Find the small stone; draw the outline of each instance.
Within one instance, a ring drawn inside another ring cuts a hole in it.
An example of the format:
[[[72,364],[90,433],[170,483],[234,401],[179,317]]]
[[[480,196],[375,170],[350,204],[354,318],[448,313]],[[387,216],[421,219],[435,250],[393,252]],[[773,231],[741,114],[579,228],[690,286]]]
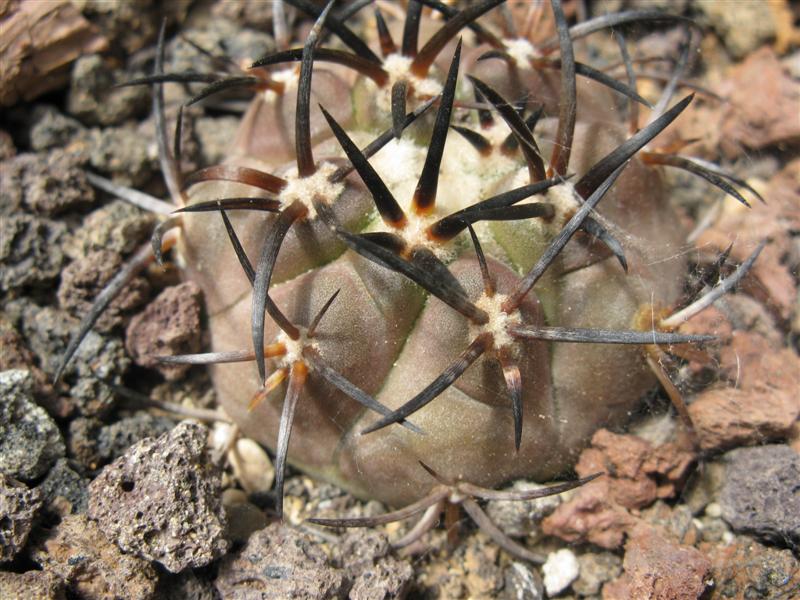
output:
[[[16,155],[16,148],[12,136],[7,131],[0,129],[0,161],[4,161]]]
[[[731,157],[740,155],[745,148],[758,149],[786,143],[794,143],[800,136],[800,122],[797,118],[797,104],[800,97],[800,83],[790,77],[771,48],[765,46],[752,53],[736,67],[729,80],[716,91],[727,98],[728,102],[723,110],[718,132],[721,138],[723,152]],[[758,89],[772,101],[765,105],[758,96],[749,92],[753,89]],[[766,4],[747,2],[747,6],[761,5],[766,10]],[[724,8],[724,3],[716,3],[720,8]],[[724,11],[733,15],[739,11]],[[708,0],[710,4],[715,4],[714,0]]]
[[[342,572],[331,567],[325,554],[309,536],[279,523],[274,523],[251,536],[248,542],[239,552],[227,555],[221,562],[215,584],[217,590],[222,600],[233,600],[255,598],[262,600],[282,600],[286,598],[333,599],[344,594],[345,580]]]
[[[34,381],[29,371],[13,369],[0,373],[0,472],[21,480],[34,480],[44,475],[54,462],[65,454],[65,445],[57,426],[44,409],[35,404],[32,395]]]
[[[228,460],[232,467],[235,475],[241,486],[248,494],[263,494],[271,491],[275,473],[272,463],[264,449],[253,440],[248,438],[239,438],[228,453]]]
[[[176,575],[170,574],[162,574],[156,596],[157,600],[219,600],[214,588],[213,583],[207,579],[202,577],[190,570],[188,570]]]
[[[91,166],[99,172],[111,176],[114,182],[129,187],[136,187],[144,185],[150,178],[157,163],[157,156],[151,155],[148,139],[135,130],[128,128],[108,128],[103,130],[93,129],[89,136]]]
[[[214,118],[202,117],[195,120],[194,129],[197,138],[203,164],[216,164],[225,160],[230,144],[230,140],[234,139],[239,125],[239,119],[232,117],[220,117]]]
[[[727,478],[721,490],[719,500],[723,517],[735,531],[750,534],[764,540],[795,546],[800,545],[800,461],[800,455],[786,445],[769,445],[759,447],[735,449],[724,456],[727,467]]]
[[[487,514],[496,525],[508,535],[512,537],[531,536],[535,539],[541,536],[539,525],[540,521],[550,514],[562,503],[561,495],[553,495],[533,500],[519,501],[510,501],[494,500],[487,502],[486,509]],[[517,481],[509,489],[515,491],[529,491],[543,488],[547,486],[531,482]]]
[[[85,124],[113,125],[118,124],[133,116],[140,114],[147,110],[149,95],[149,89],[145,86],[114,87],[132,76],[113,69],[109,61],[105,60],[101,55],[94,54],[81,57],[73,65],[70,90],[67,103],[69,113],[77,117]]]
[[[5,572],[0,572],[0,597],[10,600],[65,600],[64,585],[61,579],[53,573],[35,570],[23,573]]]
[[[75,596],[87,600],[105,600],[109,598],[124,598],[128,600],[149,600],[153,598],[158,579],[158,573],[147,561],[124,553],[115,545],[107,540],[100,526],[83,515],[71,515],[65,517],[58,525],[44,533],[42,538],[36,540],[36,547],[32,553],[32,559],[49,572],[57,574]]]
[[[195,353],[200,351],[201,337],[200,315],[201,311],[201,290],[195,283],[187,282],[164,290],[145,310],[134,317],[127,329],[126,338],[126,347],[137,363],[142,366],[156,368],[167,380],[176,380],[183,376],[191,365],[175,365],[163,364],[156,360],[157,356]]]
[[[157,437],[169,431],[175,426],[175,422],[168,418],[156,416],[144,411],[139,411],[133,415],[119,419],[113,423],[101,427],[97,435],[97,451],[101,459],[105,462],[110,462],[119,458],[133,445],[149,437]]]
[[[591,596],[599,594],[603,585],[607,582],[616,579],[622,571],[622,560],[617,556],[609,552],[588,552],[578,557],[579,569],[579,578],[571,584],[574,592],[581,596]]]
[[[719,492],[725,479],[725,465],[718,461],[706,461],[702,468],[697,470],[689,481],[683,495],[683,499],[686,504],[695,515],[703,511],[708,504],[718,497]]]
[[[414,570],[407,561],[397,559],[391,551],[386,535],[380,532],[363,529],[347,533],[337,549],[337,565],[345,569],[348,577],[353,583],[348,595],[349,600],[382,600],[392,598],[402,598],[413,581]]]
[[[269,524],[266,515],[258,508],[247,500],[247,495],[241,490],[230,488],[224,491],[222,495],[222,502],[225,512],[228,525],[228,538],[234,543],[245,543],[253,533],[262,529]]]
[[[37,151],[45,150],[56,147],[61,147],[70,143],[73,138],[85,130],[80,122],[64,115],[55,107],[51,105],[38,105],[33,108],[31,116],[31,124],[29,132],[29,141],[32,148]]]
[[[705,450],[723,450],[745,445],[750,445],[786,437],[800,414],[800,404],[789,390],[783,393],[765,386],[760,389],[743,389],[729,388],[708,390],[699,395],[688,408],[701,446]]]
[[[123,257],[113,251],[104,249],[91,252],[85,256],[72,262],[63,270],[58,291],[59,306],[76,318],[81,319],[88,313],[95,299],[107,283],[120,271]],[[134,278],[110,304],[104,311],[93,327],[101,333],[107,333],[120,324],[148,299],[150,290],[147,280],[140,276]]]
[[[545,563],[542,568],[544,586],[548,596],[556,596],[565,590],[578,578],[580,569],[578,560],[574,553],[568,549],[561,549],[557,551],[549,554]]]
[[[722,38],[725,46],[732,56],[737,59],[741,59],[763,44],[773,39],[776,34],[776,25],[772,11],[767,3],[755,2],[742,2],[736,4],[736,10],[730,10],[731,6],[717,0],[693,0],[693,6],[704,14],[708,23]]]
[[[692,512],[686,505],[678,504],[673,507],[663,501],[659,500],[650,507],[641,511],[640,517],[647,522],[660,528],[682,544],[693,545],[698,539],[700,535],[694,523]]]
[[[30,215],[17,214],[0,218],[0,264],[4,265],[0,273],[0,292],[6,292],[29,286],[41,286],[49,283],[58,276],[63,262],[63,255],[58,246],[66,229],[64,224]]]
[[[69,504],[69,514],[80,514],[86,512],[88,499],[88,488],[89,480],[74,470],[67,459],[61,457],[50,470],[38,489],[42,491],[44,503],[44,511],[51,515],[59,515],[61,508],[60,499],[66,500]]]
[[[537,571],[533,570],[526,565],[520,562],[513,562],[505,571],[505,578],[504,593],[501,597],[506,600],[544,600],[545,596],[544,585]]]
[[[74,260],[79,260],[93,251],[106,250],[125,256],[130,253],[147,240],[152,231],[155,221],[152,216],[122,200],[115,200],[89,214],[84,220],[82,226],[64,243],[64,252]]]
[[[3,185],[0,189],[0,197],[5,205],[1,212],[13,214],[12,208],[18,209],[23,205],[31,211],[46,216],[55,216],[73,210],[84,209],[92,205],[95,199],[95,193],[83,172],[81,158],[60,149],[45,153],[33,154],[22,154],[0,166],[0,173],[3,177]]]
[[[711,584],[711,565],[708,559],[695,548],[677,544],[670,538],[649,525],[639,525],[631,532],[631,536],[626,544],[626,551],[623,563],[624,573],[621,577],[603,587],[603,600],[614,600],[622,598],[647,598],[651,600],[697,600]]]
[[[206,448],[207,429],[195,423],[186,420],[158,438],[148,438],[134,445],[119,459],[106,467],[90,485],[89,516],[99,522],[105,534],[125,551],[160,563],[171,572],[204,566],[223,554],[228,547],[224,537],[226,526],[220,496],[220,471],[211,460]]]
[[[98,450],[97,438],[103,423],[95,417],[78,417],[70,421],[67,440],[67,448],[70,458],[80,465],[82,471],[91,473],[103,466]]]
[[[504,575],[502,569],[498,566],[499,550],[497,546],[489,542],[481,533],[471,537],[462,544],[454,558],[457,560],[462,555],[461,566],[467,575],[463,579],[470,597],[494,597],[501,590],[504,583]]]
[[[712,569],[715,587],[715,597],[724,598],[763,599],[775,599],[796,597],[796,591],[800,589],[800,563],[790,550],[764,546],[748,537],[740,537],[725,545],[711,544],[702,544],[700,548],[712,560]]]
[[[636,523],[636,519],[623,507],[612,500],[612,485],[609,477],[601,477],[578,489],[574,496],[568,501],[562,504],[549,516],[542,521],[542,530],[547,535],[554,535],[569,542],[589,542],[607,549],[615,549],[621,546],[627,531]]]
[[[42,505],[42,494],[38,488],[30,489],[25,485],[0,472],[0,563],[12,560],[25,546],[34,521]]]
[[[636,509],[648,506],[657,498],[672,497],[682,484],[694,460],[693,453],[676,442],[669,442],[656,447],[638,436],[616,434],[602,428],[593,435],[591,447],[582,452],[575,470],[582,478],[600,472],[607,472],[613,480],[611,492],[616,503],[627,508]]]
[[[122,378],[130,363],[120,340],[91,331],[85,337],[64,372],[60,391],[69,396],[69,400],[80,414],[86,416],[99,416],[110,410],[116,398],[109,385],[122,385]],[[80,323],[64,312],[52,307],[40,308],[31,304],[25,306],[23,314],[23,332],[31,348],[38,357],[43,371],[52,377],[59,367],[68,343],[77,330]]]

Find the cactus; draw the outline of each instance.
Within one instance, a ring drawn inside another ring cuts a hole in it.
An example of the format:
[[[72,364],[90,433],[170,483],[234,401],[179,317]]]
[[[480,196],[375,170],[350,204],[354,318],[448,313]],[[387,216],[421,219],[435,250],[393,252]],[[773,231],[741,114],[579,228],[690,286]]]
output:
[[[675,328],[737,282],[757,255],[700,301],[682,296],[685,266],[681,250],[685,235],[671,209],[660,165],[691,170],[745,203],[735,185],[746,185],[716,168],[658,150],[658,135],[691,104],[692,95],[668,106],[680,77],[680,65],[646,125],[638,129],[639,93],[623,40],[620,47],[630,78],[624,83],[574,59],[571,40],[615,25],[668,17],[652,11],[633,11],[592,20],[569,29],[558,1],[551,1],[558,37],[534,47],[520,32],[497,30],[489,19],[502,1],[482,0],[457,11],[437,2],[409,2],[398,46],[394,26],[375,8],[375,40],[363,41],[347,25],[355,18],[300,0],[290,2],[316,20],[302,48],[284,48],[255,62],[251,70],[217,79],[199,74],[163,73],[163,29],[153,76],[130,83],[152,85],[163,171],[177,212],[158,226],[151,249],[143,249],[101,296],[80,330],[84,333],[131,274],[173,246],[186,276],[204,289],[213,351],[200,355],[161,357],[170,362],[209,364],[220,403],[245,434],[276,451],[276,513],[281,516],[285,462],[367,498],[406,508],[381,519],[317,521],[342,526],[379,522],[425,512],[418,536],[447,502],[458,503],[506,549],[536,560],[494,527],[473,498],[505,497],[488,489],[522,476],[546,481],[567,471],[596,429],[624,425],[642,395],[659,382],[670,386],[657,357],[712,337],[680,334]],[[230,88],[248,87],[255,92],[227,161],[186,176],[179,171],[180,146],[169,142],[160,86],[173,82],[210,82],[189,103]],[[627,98],[631,127],[612,108]],[[322,31],[332,32],[342,44],[320,44]],[[685,408],[672,386],[670,395],[682,416]],[[556,493],[584,482],[557,485],[545,493]],[[65,363],[81,340],[71,343]]]

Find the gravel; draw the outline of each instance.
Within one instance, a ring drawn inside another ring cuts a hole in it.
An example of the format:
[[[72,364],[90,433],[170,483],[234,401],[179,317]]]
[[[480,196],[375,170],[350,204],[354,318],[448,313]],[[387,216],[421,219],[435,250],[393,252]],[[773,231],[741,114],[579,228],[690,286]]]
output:
[[[800,455],[787,445],[768,445],[760,447],[736,449],[726,454],[727,478],[721,490],[719,501],[723,517],[735,531],[753,535],[760,539],[796,548],[800,545],[800,478]]]
[[[35,404],[32,394],[34,382],[29,371],[16,369],[0,372],[0,472],[20,480],[34,480],[44,475],[53,463],[65,454],[65,446],[60,432],[56,424],[44,409]]]
[[[158,572],[149,562],[123,552],[106,538],[105,529],[83,515],[71,515],[65,517],[58,525],[48,531],[43,531],[41,538],[35,541],[31,558],[47,572],[52,572],[62,579],[71,593],[82,600],[106,600],[110,598],[123,598],[127,600],[149,600],[153,598],[158,581]]]
[[[36,488],[30,489],[24,484],[0,472],[0,563],[10,561],[24,548],[34,522],[42,504],[42,492]]]
[[[148,438],[132,446],[121,458],[104,468],[90,485],[89,516],[99,522],[103,531],[125,551],[158,562],[171,572],[204,566],[225,553],[228,545],[225,536],[226,524],[220,497],[220,471],[211,460],[206,448],[207,429],[187,420],[158,438]]]

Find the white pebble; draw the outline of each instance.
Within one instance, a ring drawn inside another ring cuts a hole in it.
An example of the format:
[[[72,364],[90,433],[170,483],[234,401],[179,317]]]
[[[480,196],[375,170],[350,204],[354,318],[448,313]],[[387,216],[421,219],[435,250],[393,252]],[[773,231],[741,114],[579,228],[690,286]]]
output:
[[[254,441],[248,438],[239,438],[228,454],[228,458],[236,476],[242,487],[248,493],[265,493],[270,490],[274,479],[274,468],[266,452]]]
[[[554,553],[549,554],[546,562],[542,568],[544,575],[543,582],[548,595],[551,597],[557,595],[569,587],[579,576],[579,564],[577,558],[573,552],[567,549],[561,549]]]

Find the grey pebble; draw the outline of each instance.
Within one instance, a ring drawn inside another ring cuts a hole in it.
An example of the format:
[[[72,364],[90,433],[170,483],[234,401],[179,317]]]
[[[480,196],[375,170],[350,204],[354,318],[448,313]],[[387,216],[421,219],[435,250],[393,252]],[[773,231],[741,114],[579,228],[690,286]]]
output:
[[[588,552],[578,556],[579,567],[579,577],[571,586],[575,593],[581,596],[590,596],[599,594],[604,583],[617,578],[622,573],[622,559],[609,552]]]
[[[36,151],[46,150],[67,145],[77,136],[85,132],[83,125],[77,120],[62,114],[56,107],[51,105],[42,104],[34,107],[30,115],[29,144]]]
[[[129,187],[140,187],[147,183],[153,174],[157,164],[157,157],[154,146],[151,152],[151,140],[134,129],[125,127],[116,128],[92,129],[89,136],[90,151],[89,156],[90,163],[93,169],[100,173],[111,177],[114,182]]]
[[[125,417],[101,428],[97,436],[97,450],[99,455],[104,461],[109,462],[120,458],[133,445],[149,437],[157,437],[169,431],[175,426],[175,422],[168,418],[156,416],[146,412],[140,411],[131,416]]]
[[[113,69],[110,61],[97,54],[82,56],[74,63],[71,76],[71,83],[67,103],[69,113],[89,125],[116,125],[131,117],[144,114],[149,107],[150,92],[148,86],[114,87],[116,85],[134,77],[129,74]]]
[[[797,548],[800,543],[800,455],[787,445],[768,445],[759,447],[739,448],[726,454],[727,479],[721,490],[719,500],[723,517],[735,531],[750,534],[761,539]]]
[[[89,479],[80,474],[70,466],[70,462],[66,458],[61,458],[56,462],[38,488],[43,493],[44,510],[52,515],[59,514],[60,510],[57,506],[57,498],[64,498],[69,504],[71,514],[78,514],[85,513],[87,508]]]
[[[545,596],[545,590],[541,577],[538,572],[522,562],[513,562],[504,570],[504,580],[505,582],[502,599],[507,600],[544,600]]]
[[[322,549],[307,535],[278,523],[273,524],[253,534],[246,545],[239,551],[225,557],[220,565],[215,585],[222,600],[242,600],[253,598],[264,600],[282,600],[286,598],[331,599],[342,597],[346,582],[343,572],[332,567]]]
[[[104,414],[114,405],[115,396],[108,384],[121,385],[123,376],[131,361],[126,355],[121,340],[90,331],[84,339],[66,370],[63,377],[64,389],[80,414],[86,416],[96,416]],[[40,308],[34,305],[25,306],[23,314],[23,331],[31,349],[39,358],[42,369],[52,377],[60,364],[69,340],[77,330],[79,322],[63,311],[50,307]]]
[[[134,445],[118,460],[104,468],[90,485],[89,516],[97,520],[105,533],[125,551],[160,563],[171,572],[204,566],[220,556],[227,550],[225,517],[221,502],[219,469],[211,460],[206,447],[207,428],[186,420],[159,438],[147,438]]]
[[[74,153],[59,149],[46,152],[21,154],[0,164],[0,174],[4,183],[0,188],[0,213],[14,215],[23,209],[44,216],[56,216],[69,211],[84,209],[92,205],[96,199],[94,189],[90,186],[83,170],[83,158],[80,153]]]
[[[0,472],[0,563],[12,560],[24,547],[26,543],[35,519],[42,505],[42,493],[36,488],[30,489],[24,484]]]
[[[0,218],[0,264],[4,265],[0,273],[0,292],[7,292],[30,286],[40,286],[48,284],[58,276],[64,259],[59,244],[66,229],[64,224],[31,215],[18,214]]]
[[[44,475],[53,463],[65,453],[64,442],[56,424],[43,408],[35,404],[32,396],[34,383],[32,376],[29,371],[17,369],[0,372],[0,471],[19,480],[32,480]]]
[[[74,260],[81,259],[93,251],[106,250],[121,255],[127,255],[148,239],[155,223],[154,217],[121,200],[115,200],[89,214],[78,229],[64,241],[64,253]]]

